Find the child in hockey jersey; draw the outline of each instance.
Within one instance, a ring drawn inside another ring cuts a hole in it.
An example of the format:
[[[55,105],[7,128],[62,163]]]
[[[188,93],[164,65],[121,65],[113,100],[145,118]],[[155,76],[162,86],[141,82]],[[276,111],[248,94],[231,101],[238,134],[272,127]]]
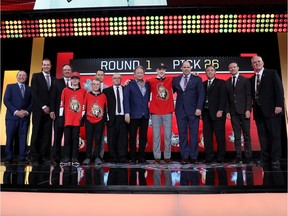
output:
[[[62,122],[64,119],[64,150],[61,161],[60,165],[64,166],[69,164],[71,161],[73,166],[79,166],[80,164],[78,160],[79,146],[80,122],[81,119],[84,113],[84,107],[83,105],[86,92],[85,89],[81,89],[80,84],[80,74],[77,72],[72,72],[70,77],[71,79],[71,87],[67,87],[62,91],[60,108],[59,113],[59,117],[62,118]]]
[[[100,156],[100,150],[104,127],[106,119],[106,113],[107,102],[105,94],[100,92],[101,82],[96,78],[92,80],[92,91],[87,93],[85,97],[84,104],[86,112],[85,128],[86,132],[86,158],[83,163],[85,165],[89,165],[93,159],[96,165],[101,165],[102,163]],[[92,147],[94,140],[95,142],[95,147],[93,149]]]

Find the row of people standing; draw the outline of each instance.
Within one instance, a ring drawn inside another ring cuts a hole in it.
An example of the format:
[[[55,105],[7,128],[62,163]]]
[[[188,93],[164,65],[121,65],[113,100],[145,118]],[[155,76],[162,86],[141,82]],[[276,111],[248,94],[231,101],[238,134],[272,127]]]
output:
[[[226,81],[215,78],[216,70],[211,66],[206,68],[207,81],[203,84],[201,78],[191,73],[191,66],[188,60],[184,62],[181,68],[183,75],[173,78],[165,76],[166,66],[160,65],[157,69],[157,77],[149,79],[145,83],[144,78],[145,71],[143,67],[139,66],[134,70],[135,80],[125,87],[121,86],[121,75],[116,73],[113,77],[113,86],[107,89],[105,96],[110,97],[109,102],[114,100],[115,104],[108,109],[108,115],[102,115],[108,117],[107,126],[116,123],[118,127],[107,128],[109,153],[112,161],[126,162],[127,145],[122,146],[127,138],[125,130],[129,130],[129,143],[132,163],[136,162],[136,136],[139,127],[139,145],[138,162],[145,163],[145,148],[147,141],[148,120],[149,116],[148,103],[150,99],[150,90],[153,94],[149,112],[152,116],[153,134],[153,153],[157,164],[161,159],[159,126],[164,125],[164,140],[165,144],[164,157],[165,162],[171,162],[171,144],[169,139],[172,133],[172,121],[173,103],[172,90],[177,93],[177,97],[175,111],[180,140],[180,153],[183,163],[192,162],[196,162],[198,155],[198,131],[200,116],[202,116],[206,159],[207,163],[214,159],[213,140],[213,133],[215,133],[218,146],[217,161],[223,161],[225,156],[225,117],[231,118],[235,136],[236,161],[241,162],[241,130],[243,130],[246,160],[251,160],[250,116],[251,106],[249,97],[253,97],[254,113],[261,145],[261,154],[263,162],[279,163],[281,155],[281,139],[279,130],[274,129],[281,125],[280,117],[284,104],[283,88],[280,79],[275,71],[264,70],[264,64],[261,57],[257,56],[251,59],[252,66],[265,82],[261,82],[253,76],[250,81],[238,74],[238,65],[234,62],[228,65],[230,72],[236,74],[235,83],[232,78]],[[32,120],[33,126],[31,144],[31,157],[33,162],[39,163],[45,163],[49,161],[52,118],[54,122],[54,143],[52,149],[53,161],[59,161],[60,157],[61,141],[64,127],[59,127],[58,105],[62,91],[65,87],[65,83],[71,75],[72,69],[70,65],[63,65],[63,79],[57,79],[54,83],[54,78],[50,76],[51,63],[50,59],[43,59],[42,72],[33,75],[32,80],[31,94],[33,99],[33,115]],[[19,120],[30,115],[32,104],[28,106],[19,105],[13,113],[8,108],[8,113]],[[7,160],[11,162],[13,155],[11,148],[11,140],[6,147]],[[119,104],[117,100],[118,95],[117,86],[122,90]],[[17,77],[19,89],[21,81],[18,75],[23,73],[18,72]],[[6,94],[4,102],[7,107],[9,98]],[[25,94],[29,94],[30,87],[26,86]],[[23,160],[23,149],[18,159]],[[227,95],[228,90],[228,106],[226,105]],[[252,87],[249,95],[249,83]],[[7,134],[7,140],[10,133],[11,129]],[[266,90],[273,87],[273,91]],[[129,124],[128,129],[124,121]],[[275,140],[271,142],[271,135]],[[57,96],[52,101],[53,95]],[[121,143],[116,137],[120,137]]]

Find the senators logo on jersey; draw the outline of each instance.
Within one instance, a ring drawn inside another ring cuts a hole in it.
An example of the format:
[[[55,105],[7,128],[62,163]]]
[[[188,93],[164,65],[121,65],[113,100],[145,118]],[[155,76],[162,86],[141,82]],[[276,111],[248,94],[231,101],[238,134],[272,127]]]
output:
[[[103,115],[103,111],[99,105],[98,105],[97,101],[93,101],[92,105],[91,106],[91,111],[87,114],[92,115],[96,117],[102,117]]]
[[[168,100],[169,96],[169,94],[168,90],[164,87],[162,83],[159,83],[157,86],[158,93],[156,97],[159,99],[164,100]]]
[[[75,98],[77,97],[71,97],[70,102],[70,104],[68,110],[70,110],[77,113],[80,112],[80,107],[81,109],[79,101]]]

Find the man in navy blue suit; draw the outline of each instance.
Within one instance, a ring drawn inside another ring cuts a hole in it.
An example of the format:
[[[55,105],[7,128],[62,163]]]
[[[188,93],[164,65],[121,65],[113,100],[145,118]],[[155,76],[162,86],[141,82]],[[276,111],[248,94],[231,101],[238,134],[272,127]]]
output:
[[[129,143],[130,151],[131,163],[136,163],[136,144],[137,132],[139,128],[139,142],[138,159],[138,163],[146,163],[145,154],[145,149],[147,142],[147,135],[149,119],[149,113],[148,104],[150,100],[150,87],[148,83],[143,80],[145,72],[144,68],[141,66],[137,66],[134,71],[135,80],[131,81],[124,89],[124,104],[125,120],[129,125]]]
[[[176,117],[179,134],[180,154],[182,159],[181,163],[185,164],[189,162],[189,156],[192,163],[196,163],[198,155],[198,136],[199,120],[201,115],[204,99],[204,88],[202,84],[202,79],[198,76],[191,74],[191,65],[189,61],[184,61],[181,68],[183,74],[174,78],[173,81],[173,91],[177,93],[176,105],[175,110]],[[188,145],[188,130],[190,137],[190,145]]]
[[[7,85],[7,88],[5,92],[4,99],[4,103],[7,108],[6,116],[5,120],[6,126],[6,144],[5,148],[6,158],[5,164],[12,164],[14,156],[13,148],[13,144],[17,135],[19,139],[18,141],[19,145],[18,163],[26,164],[28,162],[25,157],[25,152],[27,141],[27,135],[30,119],[30,114],[32,110],[32,105],[31,88],[25,84],[27,77],[27,73],[21,69],[17,74],[16,79],[17,77],[17,83]]]

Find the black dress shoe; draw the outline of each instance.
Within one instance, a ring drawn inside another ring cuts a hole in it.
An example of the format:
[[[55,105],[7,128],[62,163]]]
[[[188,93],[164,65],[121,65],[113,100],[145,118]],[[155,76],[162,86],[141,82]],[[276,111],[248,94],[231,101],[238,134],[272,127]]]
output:
[[[233,160],[233,163],[236,164],[242,164],[242,159],[241,158],[237,158]]]
[[[189,163],[190,162],[186,159],[182,159],[180,163],[184,165]]]
[[[142,164],[147,164],[147,161],[144,159],[142,159],[137,161],[139,162],[137,163]]]
[[[191,159],[190,162],[192,164],[197,164],[198,163],[197,159]]]
[[[252,159],[250,158],[246,159],[244,159],[243,162],[245,164],[252,165],[254,163]]]
[[[278,166],[280,166],[280,161],[278,160],[273,160],[272,162],[271,160],[271,165],[275,167]]]
[[[60,163],[58,161],[54,160],[52,160],[51,163],[52,166],[56,166]]]
[[[30,162],[28,160],[24,159],[21,160],[20,161],[19,159],[18,164],[23,165],[28,164]]]
[[[209,159],[205,160],[202,162],[207,164],[208,163],[213,163],[213,160]]]
[[[6,159],[5,162],[5,164],[10,165],[8,164],[12,164],[13,160],[11,159]]]
[[[268,162],[267,160],[261,160],[263,159],[259,160],[258,160],[256,164],[258,165],[256,166],[261,166],[269,163]]]
[[[130,164],[136,164],[136,159],[135,161],[134,159],[130,161]]]

